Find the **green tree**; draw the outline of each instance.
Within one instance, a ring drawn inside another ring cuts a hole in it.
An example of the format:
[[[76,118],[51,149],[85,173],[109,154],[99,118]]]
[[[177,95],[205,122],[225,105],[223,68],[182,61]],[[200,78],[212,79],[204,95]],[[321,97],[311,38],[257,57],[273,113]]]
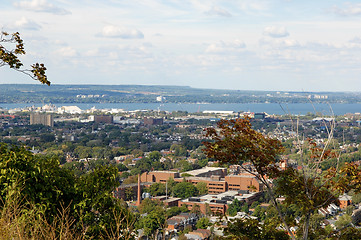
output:
[[[0,150],[0,192],[1,202],[0,207],[3,208],[6,203],[6,193],[10,190],[20,192],[24,203],[17,203],[22,207],[25,212],[29,209],[34,208],[44,217],[46,222],[52,222],[58,214],[64,207],[70,210],[67,213],[72,220],[69,227],[75,231],[87,228],[85,237],[98,239],[123,234],[130,238],[135,230],[133,227],[135,221],[135,217],[122,202],[115,199],[112,193],[115,187],[119,184],[117,180],[117,168],[109,166],[98,166],[93,170],[79,176],[76,176],[73,171],[67,168],[60,167],[59,162],[54,158],[50,158],[46,156],[35,156],[23,148],[11,147],[1,143]],[[126,228],[127,232],[123,232]]]
[[[254,210],[253,214],[251,215],[256,217],[261,221],[265,220],[266,216],[266,210],[263,208],[259,206],[257,206]]]
[[[179,209],[180,211],[184,213],[189,212],[189,210],[186,204],[182,204],[180,208]]]
[[[352,195],[352,202],[356,204],[360,203],[361,201],[361,193],[357,194]]]
[[[153,196],[156,196],[165,195],[166,190],[166,186],[164,184],[160,183],[155,183],[151,185],[146,191],[150,193],[152,197]]]
[[[43,209],[46,216],[50,218],[55,215],[62,204],[68,206],[71,202],[75,191],[74,186],[75,178],[73,174],[67,169],[60,168],[57,159],[45,157],[36,157],[29,152],[25,148],[11,147],[1,143],[0,148],[0,192],[3,203],[5,201],[4,197],[7,191],[9,186],[17,186],[21,188],[17,191],[21,191],[25,199]]]
[[[343,214],[345,215],[340,216],[336,222],[335,223],[335,227],[336,225],[337,229],[341,229],[351,224],[352,220],[351,216],[347,214]]]
[[[352,205],[346,207],[346,211],[345,211],[347,215],[351,216],[353,214],[353,210],[356,208]]]
[[[144,199],[138,207],[138,211],[142,214],[149,213],[155,210],[159,211],[163,211],[164,207],[163,203],[158,200],[154,200],[147,198],[145,199]]]
[[[162,156],[160,152],[158,151],[155,151],[151,152],[148,156],[149,159],[154,162],[155,161],[159,161]]]
[[[173,144],[170,149],[170,150],[174,152],[174,156],[187,156],[188,153],[187,152],[186,148],[184,146],[177,144]]]
[[[224,236],[219,239],[237,239],[242,240],[246,239],[253,240],[288,240],[289,238],[285,231],[279,230],[259,223],[258,220],[250,219],[238,219],[234,221],[228,221],[228,226],[224,231]]]
[[[233,216],[234,216],[238,213],[237,212],[241,211],[243,205],[242,202],[237,199],[234,199],[232,203],[229,206],[227,210],[228,215]]]
[[[118,171],[123,172],[128,170],[128,168],[124,165],[125,164],[120,163],[116,164],[116,166],[118,170]]]
[[[201,213],[200,205],[196,204],[195,203],[192,207],[192,208],[190,212],[195,214],[199,216],[200,214],[201,216],[202,211]]]
[[[204,195],[208,193],[207,183],[203,182],[198,182],[196,185],[197,190],[199,194],[200,195]]]
[[[183,159],[184,160],[181,160],[177,161],[176,165],[174,166],[179,169],[180,169],[180,172],[184,172],[188,171],[193,170],[192,164],[187,161]]]
[[[188,198],[193,196],[197,196],[198,194],[197,188],[191,183],[187,182],[179,182],[181,183],[177,183],[173,188],[173,193],[174,197],[184,198]]]
[[[118,185],[117,176],[117,170],[115,167],[99,166],[92,171],[85,174],[80,177],[76,186],[76,190],[77,194],[74,196],[75,206],[75,211],[79,219],[79,224],[88,228],[87,234],[90,236],[97,236],[99,237],[105,234],[105,231],[112,223],[114,215],[114,211],[120,211],[121,208],[114,199],[112,192]]]
[[[211,226],[209,219],[205,217],[201,218],[197,221],[196,226],[199,229],[206,229],[210,226]]]
[[[152,212],[146,215],[141,221],[141,226],[144,230],[144,234],[147,236],[152,236],[154,240],[156,235],[157,237],[159,232],[160,227],[162,229],[164,228],[166,224],[166,220],[165,215],[163,212],[152,211]]]
[[[181,208],[176,206],[174,207],[168,208],[166,212],[167,218],[171,218],[170,217],[178,215],[180,212],[181,214]]]
[[[140,213],[146,215],[140,220],[139,225],[139,227],[144,229],[144,234],[149,237],[155,238],[160,233],[164,233],[163,229],[166,227],[166,212],[164,208],[164,205],[158,200],[144,199],[138,208],[138,209]]]
[[[282,209],[280,205],[276,200],[277,195],[285,196],[284,204],[287,206],[294,204],[298,206],[302,217],[301,226],[303,239],[308,239],[308,235],[310,231],[310,219],[314,212],[323,207],[325,207],[337,200],[337,193],[344,191],[351,187],[349,183],[354,182],[353,187],[358,187],[357,183],[361,183],[361,176],[357,177],[357,172],[354,166],[347,167],[340,171],[340,169],[330,169],[327,174],[323,175],[318,174],[320,163],[335,156],[335,152],[329,147],[330,141],[326,141],[326,147],[321,148],[312,140],[306,141],[307,145],[302,150],[303,155],[301,156],[302,172],[292,168],[284,170],[277,168],[278,159],[278,155],[282,153],[283,148],[281,142],[275,139],[272,139],[253,129],[248,119],[236,119],[232,120],[222,120],[217,123],[219,130],[212,128],[208,128],[206,136],[214,140],[209,142],[203,142],[206,147],[205,152],[208,157],[219,160],[223,163],[238,164],[242,166],[242,162],[250,162],[254,167],[257,172],[252,172],[245,168],[244,170],[255,175],[258,180],[266,187],[267,193],[278,213],[279,220],[290,235],[292,239],[296,239],[290,228],[289,218]],[[274,187],[269,184],[268,178],[276,179]],[[353,177],[360,180],[359,182],[349,180]],[[332,130],[328,136],[332,139]]]

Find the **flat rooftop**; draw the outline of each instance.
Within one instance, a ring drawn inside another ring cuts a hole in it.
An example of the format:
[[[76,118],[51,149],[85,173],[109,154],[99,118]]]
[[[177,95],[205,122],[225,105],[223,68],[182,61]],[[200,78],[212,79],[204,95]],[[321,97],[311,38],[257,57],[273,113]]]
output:
[[[189,174],[195,176],[200,174],[219,170],[224,170],[227,168],[211,167],[205,167],[203,168],[194,170],[182,173],[183,175],[184,173]]]
[[[212,182],[210,181],[215,182],[225,182],[225,179],[223,178],[219,179],[221,180],[215,179],[213,179],[209,177],[180,177],[175,179],[182,179],[184,178],[188,180],[192,180],[207,181]]]
[[[218,203],[212,202],[210,201],[214,200],[222,200],[222,198],[227,197],[232,197],[233,199],[244,200],[253,196],[259,194],[259,192],[257,192],[246,194],[241,194],[237,191],[226,191],[226,192],[215,195],[211,194],[203,195],[205,196],[195,197],[190,198],[193,199],[199,199],[200,204],[201,203],[216,204]],[[194,201],[190,201],[188,197],[187,199],[181,200],[181,202],[192,202]],[[234,200],[230,201],[227,201],[227,204],[231,204],[233,201]]]

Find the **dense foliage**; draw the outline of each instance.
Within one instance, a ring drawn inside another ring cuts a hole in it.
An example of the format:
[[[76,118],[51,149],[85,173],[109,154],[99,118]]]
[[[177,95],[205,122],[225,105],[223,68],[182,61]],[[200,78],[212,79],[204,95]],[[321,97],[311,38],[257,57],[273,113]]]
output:
[[[56,159],[44,157],[35,156],[24,148],[14,147],[2,144],[0,148],[0,196],[4,205],[10,190],[20,192],[23,197],[23,209],[36,208],[45,218],[49,222],[55,219],[61,209],[65,207],[69,210],[69,217],[73,220],[71,226],[74,232],[81,231],[86,238],[105,238],[111,233],[132,235],[132,225],[136,218],[129,212],[124,204],[112,196],[112,192],[119,183],[117,179],[117,170],[111,166],[99,166],[92,170],[80,176],[76,176],[72,171],[61,167]],[[128,221],[118,222],[124,218]],[[124,228],[128,230],[123,232]]]

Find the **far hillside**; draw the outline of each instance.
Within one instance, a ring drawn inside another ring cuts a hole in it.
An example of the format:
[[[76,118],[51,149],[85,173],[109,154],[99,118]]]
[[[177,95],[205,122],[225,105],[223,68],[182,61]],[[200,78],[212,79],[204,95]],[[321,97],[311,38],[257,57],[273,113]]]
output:
[[[357,92],[352,93],[348,92],[295,92],[273,91],[254,91],[232,90],[206,89],[200,89],[183,86],[132,85],[57,85],[55,84],[50,87],[36,84],[0,84],[0,103],[101,103],[153,103],[157,102],[180,103],[279,103],[309,103],[310,101],[314,103],[361,103],[361,93]]]

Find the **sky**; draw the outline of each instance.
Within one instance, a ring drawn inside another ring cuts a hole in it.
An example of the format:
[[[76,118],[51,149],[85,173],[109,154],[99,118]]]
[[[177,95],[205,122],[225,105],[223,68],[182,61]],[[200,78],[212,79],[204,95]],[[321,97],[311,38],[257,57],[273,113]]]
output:
[[[361,1],[323,0],[115,0],[0,0],[0,29],[10,33],[18,31],[25,42],[26,55],[21,57],[26,67],[35,62],[44,62],[48,69],[47,75],[52,84],[102,84],[175,85],[199,88],[280,91],[361,91]],[[0,75],[0,83],[35,83],[30,77],[1,66]],[[13,46],[5,45],[8,49]]]

